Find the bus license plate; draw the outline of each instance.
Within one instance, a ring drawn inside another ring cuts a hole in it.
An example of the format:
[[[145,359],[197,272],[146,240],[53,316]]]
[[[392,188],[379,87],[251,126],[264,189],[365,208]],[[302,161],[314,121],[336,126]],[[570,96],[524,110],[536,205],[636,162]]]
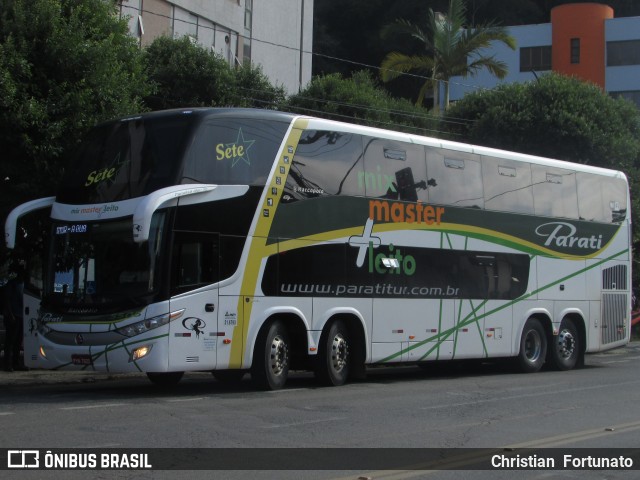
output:
[[[92,364],[92,362],[91,355],[87,354],[73,354],[71,358],[74,365],[87,366]]]

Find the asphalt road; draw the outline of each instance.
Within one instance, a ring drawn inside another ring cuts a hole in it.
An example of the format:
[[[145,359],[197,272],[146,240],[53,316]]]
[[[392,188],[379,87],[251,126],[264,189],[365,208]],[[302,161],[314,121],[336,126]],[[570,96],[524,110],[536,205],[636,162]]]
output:
[[[637,367],[640,356],[640,343],[636,342],[623,349],[587,356],[587,368],[566,372],[545,371],[528,375],[514,373],[504,364],[470,364],[436,365],[427,370],[411,367],[371,369],[366,380],[337,388],[319,388],[310,374],[294,373],[284,390],[273,392],[254,391],[248,377],[233,389],[216,382],[208,373],[188,373],[176,389],[164,390],[152,386],[144,375],[112,375],[36,371],[0,373],[0,447],[16,449],[108,449],[180,448],[167,454],[191,458],[175,460],[187,470],[200,466],[197,448],[249,448],[296,449],[294,458],[275,455],[270,470],[253,470],[254,449],[239,458],[236,471],[102,471],[84,472],[2,471],[3,478],[242,478],[375,479],[426,478],[450,479],[464,477],[472,479],[514,478],[537,479],[630,479],[640,477],[640,471],[542,470],[430,471],[396,467],[393,459],[409,448],[450,449],[445,454],[463,458],[457,469],[474,468],[469,460],[477,448],[514,452],[553,448],[555,453],[573,452],[572,448],[640,448],[640,378]],[[339,461],[336,470],[287,471],[307,456],[310,462],[326,452],[317,448],[360,449],[343,451],[344,469]],[[355,470],[347,471],[359,451],[365,455]],[[378,454],[394,466],[394,470],[380,469]],[[214,468],[204,457],[205,468]]]

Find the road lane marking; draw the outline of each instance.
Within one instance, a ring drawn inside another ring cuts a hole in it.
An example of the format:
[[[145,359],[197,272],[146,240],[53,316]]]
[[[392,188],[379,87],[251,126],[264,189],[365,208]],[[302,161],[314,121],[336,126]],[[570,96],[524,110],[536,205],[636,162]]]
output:
[[[553,389],[541,392],[527,394],[523,394],[482,399],[466,402],[447,404],[435,405],[424,407],[420,407],[420,410],[433,410],[437,409],[458,407],[465,406],[472,406],[485,403],[502,402],[506,400],[519,399],[552,395],[554,396],[565,393],[579,392],[584,391],[598,389],[610,389],[624,385],[639,384],[640,380],[632,381],[603,385],[597,385],[585,387],[579,387],[559,390]]]
[[[288,427],[303,426],[320,423],[330,422],[344,420],[347,418],[345,417],[331,417],[333,418],[313,420],[283,424],[278,424],[267,426],[262,426],[259,428],[268,429],[284,428]]]
[[[485,449],[481,452],[477,453],[465,453],[442,460],[438,461],[432,461],[411,465],[406,465],[406,469],[388,470],[383,470],[357,474],[358,475],[336,478],[332,480],[353,480],[361,478],[371,478],[377,480],[400,480],[420,476],[425,476],[446,471],[453,471],[459,469],[464,470],[466,466],[473,465],[480,461],[486,460],[488,454],[493,451],[497,454],[502,453],[503,449],[496,448],[494,449]],[[427,466],[435,467],[438,470],[426,469]]]
[[[430,464],[407,465],[404,470],[385,470],[362,473],[352,476],[336,478],[333,480],[353,480],[364,477],[368,477],[378,480],[401,480],[419,476],[426,476],[436,473],[442,472],[444,468],[448,470],[453,470],[473,464],[481,460],[486,459],[491,450],[495,450],[497,455],[509,450],[525,449],[551,448],[592,439],[640,430],[640,420],[631,422],[611,426],[611,425],[559,435],[542,438],[498,448],[490,448],[480,453],[473,453],[454,456],[443,461],[439,470],[420,470],[420,468]]]
[[[204,397],[197,397],[193,398],[183,398],[167,399],[164,401],[172,403],[183,402],[197,401],[204,400]]]
[[[272,394],[286,393],[290,392],[303,391],[307,391],[311,389],[305,388],[293,388],[291,389],[286,389],[274,390],[265,392],[265,393]]]
[[[113,404],[109,404],[87,405],[83,406],[63,407],[58,408],[61,410],[79,410],[88,409],[105,408],[118,407],[128,405],[127,403],[111,403]]]
[[[622,424],[597,428],[566,434],[558,435],[511,445],[505,448],[532,448],[539,447],[550,448],[581,441],[594,439],[605,436],[609,436],[633,431],[640,430],[640,421],[635,421]]]

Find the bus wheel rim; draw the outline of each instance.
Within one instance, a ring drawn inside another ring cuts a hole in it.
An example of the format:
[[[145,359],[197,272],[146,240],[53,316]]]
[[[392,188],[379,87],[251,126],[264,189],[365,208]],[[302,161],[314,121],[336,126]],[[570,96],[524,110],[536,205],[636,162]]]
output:
[[[536,330],[532,330],[527,333],[525,340],[525,353],[527,360],[533,363],[537,361],[541,354],[542,346],[542,342],[539,334]]]
[[[332,349],[331,360],[334,371],[339,372],[343,370],[347,366],[348,352],[348,345],[346,340],[341,334],[337,334],[334,338],[332,344]]]
[[[567,330],[562,330],[558,336],[558,340],[557,345],[558,352],[562,358],[569,358],[573,355],[575,348],[575,339],[571,332]]]
[[[274,336],[271,346],[270,363],[270,367],[273,374],[277,376],[281,375],[288,365],[288,348],[283,338],[279,336]]]

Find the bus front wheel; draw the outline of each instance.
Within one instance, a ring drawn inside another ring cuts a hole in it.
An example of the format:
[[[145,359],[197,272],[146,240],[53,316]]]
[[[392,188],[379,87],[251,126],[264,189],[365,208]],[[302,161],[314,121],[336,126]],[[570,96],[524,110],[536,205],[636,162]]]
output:
[[[286,383],[289,371],[289,351],[290,347],[288,330],[282,321],[276,320],[263,330],[258,337],[254,354],[253,365],[251,371],[252,379],[257,388],[265,390],[276,390],[282,388]]]
[[[350,342],[349,333],[342,320],[337,320],[331,324],[328,330],[322,335],[317,356],[316,376],[320,382],[326,385],[336,386],[343,385],[348,379],[351,364],[350,353]]]
[[[547,339],[544,328],[539,320],[535,318],[529,318],[525,324],[520,341],[520,350],[517,359],[517,363],[520,370],[525,373],[531,373],[539,371],[542,367],[545,361],[547,349]]]
[[[564,319],[561,323],[558,335],[553,337],[549,349],[548,359],[552,367],[560,371],[573,369],[577,364],[581,349],[578,332],[572,320]]]

